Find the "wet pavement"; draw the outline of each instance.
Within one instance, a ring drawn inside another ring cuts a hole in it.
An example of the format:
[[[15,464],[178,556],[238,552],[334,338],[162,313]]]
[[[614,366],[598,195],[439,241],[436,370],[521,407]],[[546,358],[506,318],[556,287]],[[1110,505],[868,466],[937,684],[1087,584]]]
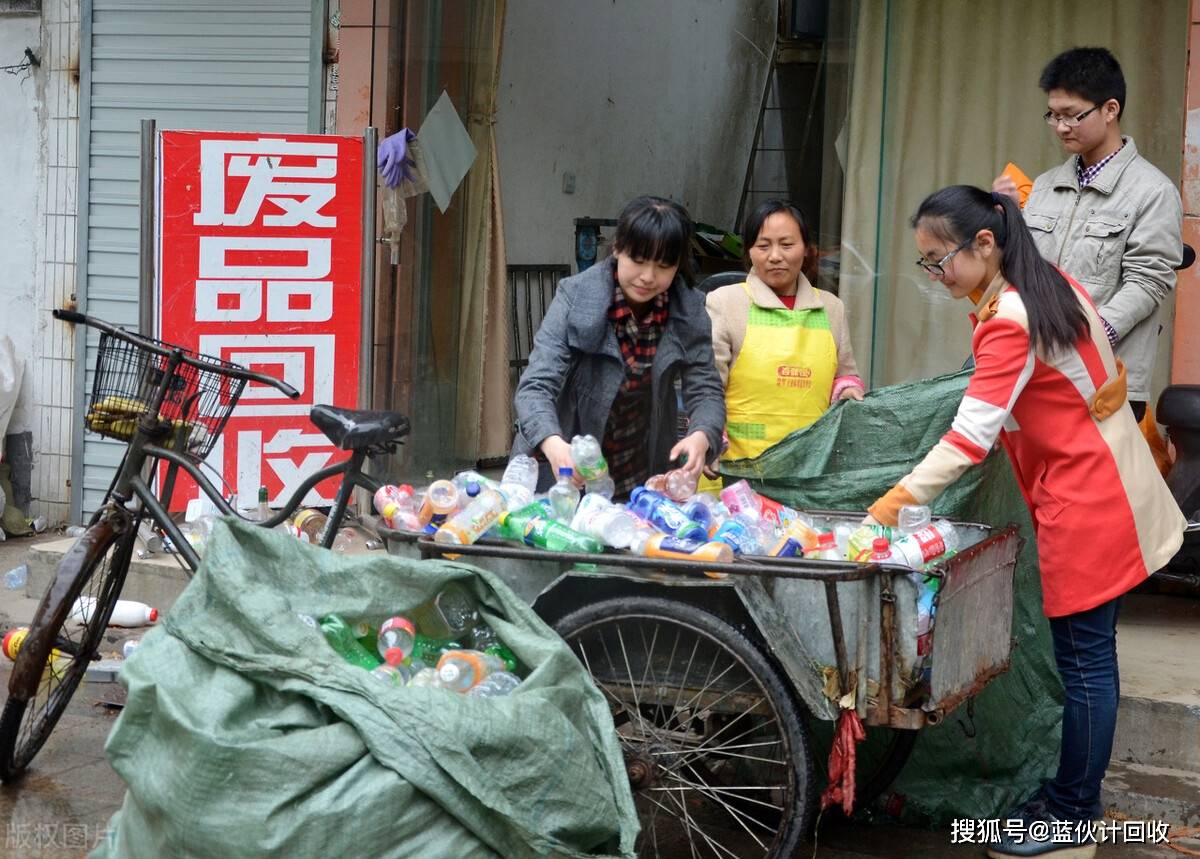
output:
[[[126,786],[105,759],[104,744],[118,710],[103,703],[121,700],[123,691],[117,683],[84,683],[71,702],[66,713],[22,780],[0,788],[0,856],[58,859],[84,856],[104,836],[109,819],[121,804]],[[936,859],[984,855],[978,844],[951,844],[951,831],[922,831],[891,825],[864,825],[833,818],[821,822],[817,844],[805,843],[796,856],[806,859]],[[37,602],[18,591],[0,590],[0,630],[29,621]],[[1184,855],[1165,846],[1145,844],[1102,845],[1097,854],[1102,859],[1148,859]],[[0,543],[0,573],[16,565],[30,543]],[[6,691],[9,664],[0,658],[0,683]],[[1200,839],[1182,842],[1193,855],[1200,855]],[[115,634],[104,650],[119,652],[121,636]],[[687,848],[677,854],[680,859],[693,855]]]

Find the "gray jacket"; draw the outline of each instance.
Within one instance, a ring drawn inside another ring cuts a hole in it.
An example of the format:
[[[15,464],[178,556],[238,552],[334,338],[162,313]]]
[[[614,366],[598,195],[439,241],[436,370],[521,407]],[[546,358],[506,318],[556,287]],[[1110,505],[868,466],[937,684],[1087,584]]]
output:
[[[612,301],[614,260],[610,258],[560,282],[555,296],[537,332],[528,365],[519,382],[514,399],[516,418],[512,454],[533,453],[544,439],[557,433],[569,442],[573,435],[589,434],[602,440],[612,406],[625,375],[625,366],[608,312]],[[675,383],[679,377],[690,431],[703,430],[708,438],[710,463],[719,455],[725,416],[724,393],[713,359],[710,323],[703,296],[678,277],[669,289],[669,316],[653,361],[649,437],[651,474],[667,470],[670,450],[679,439]]]
[[[1088,187],[1079,190],[1075,157],[1038,177],[1024,209],[1024,218],[1042,255],[1076,280],[1090,293],[1100,315],[1114,328],[1120,338],[1115,351],[1127,368],[1128,395],[1131,400],[1148,402],[1159,328],[1159,306],[1176,284],[1174,268],[1182,261],[1182,210],[1179,192],[1168,178],[1138,154],[1133,139],[1125,136],[1123,148]]]

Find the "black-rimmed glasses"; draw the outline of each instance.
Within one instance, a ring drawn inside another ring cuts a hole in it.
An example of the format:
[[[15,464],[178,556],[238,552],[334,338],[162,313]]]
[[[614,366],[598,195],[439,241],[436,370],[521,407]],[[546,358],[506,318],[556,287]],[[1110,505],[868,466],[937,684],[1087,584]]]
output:
[[[945,267],[954,256],[972,242],[974,237],[971,237],[962,243],[947,254],[937,262],[932,263],[923,258],[917,260],[915,264],[929,274],[936,277],[942,277],[945,272]]]
[[[1073,116],[1064,116],[1055,114],[1051,111],[1047,111],[1044,115],[1043,119],[1050,127],[1057,127],[1060,123],[1064,124],[1069,128],[1075,128],[1090,114],[1099,108],[1102,105],[1097,105],[1083,112]]]

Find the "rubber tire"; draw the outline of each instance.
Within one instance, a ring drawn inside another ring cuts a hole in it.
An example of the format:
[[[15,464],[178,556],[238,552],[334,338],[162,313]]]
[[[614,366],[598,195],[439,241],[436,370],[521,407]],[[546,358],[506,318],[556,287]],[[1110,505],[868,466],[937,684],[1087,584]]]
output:
[[[10,683],[9,695],[0,718],[0,781],[7,783],[20,777],[45,742],[64,711],[86,672],[88,664],[96,654],[125,579],[137,534],[136,523],[127,525],[123,533],[117,534],[104,520],[95,521],[62,560],[30,624],[31,631],[43,625],[53,630],[41,647],[31,643],[18,652],[13,668],[14,675],[25,669],[34,682],[21,689],[13,688],[15,678]],[[45,666],[77,599],[92,581],[98,570],[103,570],[99,588],[88,591],[98,602],[81,634],[79,652],[65,670],[58,686],[47,694],[45,704],[39,713],[29,714],[32,721],[28,731],[23,733],[30,699],[37,700],[43,672],[34,673],[30,666]],[[55,593],[58,582],[70,582],[59,593]]]
[[[818,796],[813,773],[813,763],[804,710],[780,669],[745,635],[717,615],[683,602],[653,597],[630,596],[601,601],[569,613],[554,623],[555,631],[570,645],[575,633],[604,621],[642,617],[677,623],[705,633],[744,663],[757,678],[765,695],[777,716],[792,764],[790,769],[793,798],[787,819],[780,821],[776,842],[766,857],[793,857],[799,844],[809,831],[813,820]]]

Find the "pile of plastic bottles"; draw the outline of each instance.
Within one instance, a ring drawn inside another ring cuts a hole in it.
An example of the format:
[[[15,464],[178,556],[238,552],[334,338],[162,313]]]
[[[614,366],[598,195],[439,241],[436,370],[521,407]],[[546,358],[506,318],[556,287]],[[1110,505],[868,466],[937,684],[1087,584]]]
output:
[[[472,600],[463,588],[453,583],[443,588],[434,598],[418,606],[385,618],[347,619],[333,613],[318,620],[304,615],[303,622],[319,628],[332,649],[347,662],[364,669],[381,682],[394,686],[435,687],[476,697],[495,697],[509,694],[521,684],[516,658],[492,628],[480,617]]]
[[[220,513],[210,500],[203,497],[190,503],[185,520],[180,526],[185,537],[197,552],[203,554],[204,546]],[[304,542],[320,545],[324,538],[324,532],[328,525],[328,517],[318,509],[302,508],[288,519],[275,526],[275,530],[285,533]],[[236,493],[229,500],[229,504],[244,518],[253,522],[264,522],[276,515],[269,505],[267,488],[263,485],[259,490],[257,507],[239,509]],[[359,545],[365,548],[372,548],[369,541],[353,527],[343,525],[334,537],[331,549],[336,552],[344,553]],[[162,538],[162,549],[168,552],[176,551],[167,536]]]
[[[920,569],[957,549],[958,536],[950,522],[931,522],[928,507],[907,508],[900,529],[844,523],[822,534],[811,517],[754,491],[745,480],[725,487],[719,495],[697,491],[697,480],[680,469],[654,476],[632,491],[628,504],[612,503],[613,484],[599,444],[593,436],[577,436],[571,441],[572,457],[585,486],[581,493],[572,468],[561,468],[557,482],[543,495],[535,495],[539,465],[530,456],[514,456],[498,482],[473,471],[460,472],[450,480],[434,480],[427,488],[387,485],[376,493],[373,504],[387,526],[398,530],[431,534],[437,542],[454,545],[473,544],[485,535],[552,551],[599,553],[609,548],[645,556],[729,563],[740,555],[805,558],[822,560],[888,563]]]

